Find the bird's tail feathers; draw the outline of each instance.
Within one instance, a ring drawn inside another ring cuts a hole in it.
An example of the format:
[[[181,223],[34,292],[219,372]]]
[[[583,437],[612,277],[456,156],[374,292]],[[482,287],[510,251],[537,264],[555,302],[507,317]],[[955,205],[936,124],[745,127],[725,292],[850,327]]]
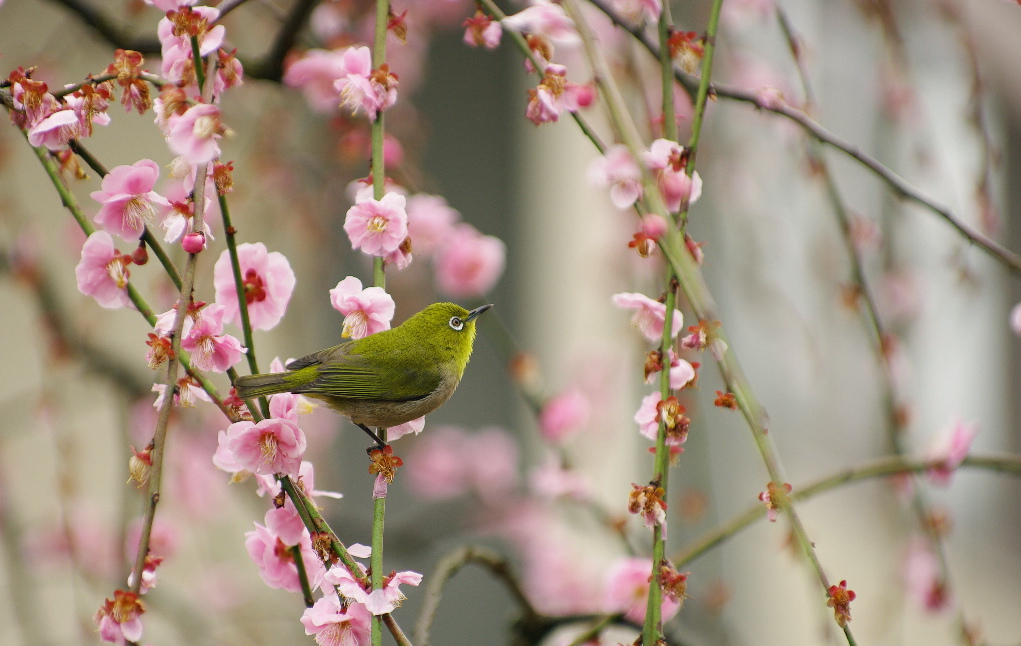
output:
[[[240,399],[246,400],[290,391],[294,386],[287,378],[288,372],[260,374],[238,377],[234,383],[237,390],[237,394]]]

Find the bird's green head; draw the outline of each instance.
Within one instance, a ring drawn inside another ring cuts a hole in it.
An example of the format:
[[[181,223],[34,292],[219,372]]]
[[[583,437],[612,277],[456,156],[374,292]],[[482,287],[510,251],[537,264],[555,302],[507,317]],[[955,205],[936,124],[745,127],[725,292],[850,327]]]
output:
[[[398,329],[425,347],[430,347],[437,361],[441,363],[452,363],[457,366],[459,374],[463,370],[471,354],[476,332],[475,319],[493,305],[489,304],[470,310],[453,303],[433,303],[404,322]]]

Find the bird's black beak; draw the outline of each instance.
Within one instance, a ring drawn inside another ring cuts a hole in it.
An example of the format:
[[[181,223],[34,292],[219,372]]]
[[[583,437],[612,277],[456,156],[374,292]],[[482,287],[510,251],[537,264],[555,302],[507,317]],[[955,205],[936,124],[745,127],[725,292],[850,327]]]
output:
[[[468,315],[465,319],[465,322],[469,322],[473,320],[481,314],[492,307],[493,307],[493,304],[487,304],[476,308],[470,311]]]

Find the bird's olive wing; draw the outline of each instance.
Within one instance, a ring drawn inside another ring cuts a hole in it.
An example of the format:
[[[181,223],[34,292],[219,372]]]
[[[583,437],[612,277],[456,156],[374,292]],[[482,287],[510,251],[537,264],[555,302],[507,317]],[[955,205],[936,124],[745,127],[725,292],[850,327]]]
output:
[[[427,366],[420,369],[410,367],[402,361],[367,361],[363,356],[347,354],[339,348],[330,356],[322,358],[318,368],[318,377],[306,389],[311,392],[346,398],[391,401],[407,401],[419,399],[430,394],[440,385],[441,377],[438,371]]]
[[[350,344],[350,341],[319,351],[291,361],[286,364],[286,368],[292,371],[296,371],[309,366],[320,364],[329,359],[329,357],[342,348]]]

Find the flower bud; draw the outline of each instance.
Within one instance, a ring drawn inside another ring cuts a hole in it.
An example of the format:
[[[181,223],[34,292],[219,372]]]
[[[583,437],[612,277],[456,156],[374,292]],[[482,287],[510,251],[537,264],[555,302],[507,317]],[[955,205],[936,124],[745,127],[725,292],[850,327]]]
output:
[[[182,247],[188,254],[195,254],[201,252],[205,247],[206,240],[204,232],[193,232],[184,236],[182,240]]]

